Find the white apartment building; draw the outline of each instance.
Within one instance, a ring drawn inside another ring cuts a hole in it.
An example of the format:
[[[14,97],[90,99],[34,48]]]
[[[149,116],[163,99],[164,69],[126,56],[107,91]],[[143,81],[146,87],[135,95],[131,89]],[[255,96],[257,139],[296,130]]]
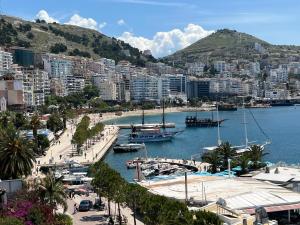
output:
[[[260,44],[256,42],[254,46],[254,49],[260,53],[264,54],[265,52],[266,54],[266,49]]]
[[[249,65],[250,68],[249,69],[251,73],[250,75],[253,77],[254,77],[260,73],[260,63],[258,62],[251,62]]]
[[[170,80],[167,78],[161,77],[159,78],[158,79],[158,99],[166,99],[170,97]]]
[[[98,87],[100,92],[100,96],[102,100],[108,101],[112,101],[117,100],[117,90],[116,83],[113,82],[113,81],[105,79],[106,80],[101,80]]]
[[[214,68],[217,72],[222,73],[226,71],[227,71],[226,64],[226,62],[224,61],[215,61],[214,64]]]
[[[288,91],[284,89],[274,89],[270,90],[266,90],[265,93],[265,98],[274,100],[277,99],[275,100],[282,99],[287,99],[288,97]]]
[[[29,69],[23,71],[24,74],[23,79],[24,97],[24,101],[26,106],[40,106],[45,104],[46,97],[50,95],[50,83],[49,79],[48,74],[47,72],[39,69]]]
[[[230,78],[216,79],[212,78],[214,79],[210,79],[210,88],[209,86],[210,93],[217,94],[223,94],[242,95],[248,95],[249,93],[249,89],[248,85],[244,84],[242,80],[238,78]]]
[[[99,94],[101,98],[102,99],[108,101],[117,100],[118,95],[117,88],[117,84],[111,80],[109,79],[104,78],[101,76],[93,76],[92,81],[93,85],[94,85],[98,88],[100,93]]]
[[[130,82],[130,94],[131,100],[139,102],[144,100],[157,101],[159,100],[158,91],[158,78],[153,76],[149,76],[148,75],[144,76],[132,76],[132,78]]]
[[[85,85],[85,79],[81,78],[77,78],[73,76],[67,76],[67,90],[68,94],[76,93],[80,92],[84,89]]]
[[[201,62],[196,62],[194,63],[186,63],[185,66],[187,68],[187,72],[189,75],[196,76],[202,76],[204,72],[205,64]]]
[[[0,49],[0,76],[3,76],[6,72],[10,70],[13,63],[13,57],[11,53],[7,52],[4,51]]]
[[[68,94],[67,89],[67,77],[69,76],[73,76],[72,72],[73,68],[72,61],[69,60],[64,57],[60,57],[55,55],[49,54],[45,54],[42,58],[44,65],[44,69],[48,72],[50,80],[51,79],[55,79],[57,80],[51,84],[55,84],[59,85],[61,90],[58,92],[62,95],[60,96],[65,96]],[[60,84],[57,83],[60,82]]]
[[[287,68],[281,67],[277,68],[279,69],[271,69],[270,72],[270,81],[276,83],[284,83],[288,81],[288,73]]]
[[[106,70],[115,71],[116,63],[115,65],[115,60],[112,59],[102,58],[98,61],[106,66],[105,67]]]

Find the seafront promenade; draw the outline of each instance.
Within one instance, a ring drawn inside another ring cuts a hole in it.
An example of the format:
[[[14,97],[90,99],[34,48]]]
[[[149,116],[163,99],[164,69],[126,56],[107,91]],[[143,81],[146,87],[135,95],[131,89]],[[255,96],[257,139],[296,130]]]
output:
[[[84,150],[82,155],[71,156],[74,151],[74,145],[72,145],[71,140],[76,128],[77,122],[81,121],[80,120],[80,116],[74,123],[68,122],[65,130],[58,139],[53,141],[45,156],[36,159],[36,166],[39,166],[53,164],[62,164],[65,162],[73,160],[79,163],[92,163],[97,161],[101,159],[107,152],[111,146],[116,140],[118,136],[119,128],[113,125],[105,125],[104,129],[101,133],[101,137],[92,141],[90,147]],[[93,124],[104,121],[104,118],[100,118],[95,115],[89,115]]]

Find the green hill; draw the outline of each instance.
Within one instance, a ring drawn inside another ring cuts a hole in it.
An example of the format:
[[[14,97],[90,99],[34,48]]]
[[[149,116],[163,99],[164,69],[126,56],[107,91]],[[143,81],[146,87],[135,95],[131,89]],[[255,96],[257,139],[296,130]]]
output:
[[[173,63],[182,66],[187,62],[193,62],[200,61],[206,63],[210,63],[215,60],[230,60],[241,59],[256,60],[267,59],[270,61],[284,61],[287,57],[292,56],[297,56],[300,52],[300,47],[296,46],[273,45],[248,34],[239,32],[233,30],[223,29],[216,32],[198,41],[184,49],[178,51],[173,54],[162,59],[164,62]],[[262,52],[257,51],[254,47],[256,43],[260,44],[266,51]]]
[[[0,20],[0,46],[5,46],[9,47],[14,46],[21,46],[39,52],[45,52],[60,53],[68,55],[77,55],[96,59],[102,57],[114,59],[117,62],[121,60],[127,60],[137,65],[142,66],[148,61],[157,61],[151,56],[144,56],[139,50],[120,40],[106,36],[95,30],[80,27],[71,25],[65,25],[54,23],[48,23],[38,20],[35,22],[26,21],[19,18],[1,15]]]

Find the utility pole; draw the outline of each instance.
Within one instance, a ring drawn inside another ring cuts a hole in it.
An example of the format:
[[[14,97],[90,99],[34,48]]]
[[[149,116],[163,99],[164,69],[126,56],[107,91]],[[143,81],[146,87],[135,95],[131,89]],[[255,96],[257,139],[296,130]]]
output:
[[[185,170],[185,197],[186,205],[188,202],[188,193],[187,180],[187,173]]]

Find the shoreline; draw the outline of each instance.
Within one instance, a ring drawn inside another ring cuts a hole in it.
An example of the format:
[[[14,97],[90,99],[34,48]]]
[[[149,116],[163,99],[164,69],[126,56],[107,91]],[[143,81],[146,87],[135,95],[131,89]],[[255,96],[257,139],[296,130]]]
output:
[[[93,120],[99,122],[105,122],[116,119],[121,118],[131,117],[138,116],[142,116],[142,110],[139,109],[139,110],[124,112],[123,111],[121,116],[115,115],[115,112],[111,112],[105,113],[102,114],[102,117],[99,117],[99,113],[95,114],[88,114],[89,117]],[[166,108],[165,110],[165,114],[174,113],[188,112],[203,111],[208,111],[212,110],[211,108],[203,107],[196,108],[190,107],[172,107],[170,108]],[[150,115],[157,115],[162,114],[162,109],[152,109],[148,110],[145,110],[144,112],[145,116]]]

